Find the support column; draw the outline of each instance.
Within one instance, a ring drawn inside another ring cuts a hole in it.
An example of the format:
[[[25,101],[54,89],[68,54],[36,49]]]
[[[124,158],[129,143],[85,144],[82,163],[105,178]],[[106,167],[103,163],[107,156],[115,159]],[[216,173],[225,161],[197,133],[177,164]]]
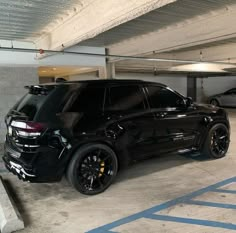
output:
[[[195,100],[196,102],[197,96],[197,78],[194,76],[188,75],[187,78],[187,96],[192,98],[194,102]]]
[[[115,63],[106,63],[106,66],[104,67],[100,67],[99,70],[99,78],[104,79],[115,79],[116,74],[115,73]]]
[[[115,63],[107,63],[106,65],[107,77],[105,78],[110,79],[114,79],[115,77]]]

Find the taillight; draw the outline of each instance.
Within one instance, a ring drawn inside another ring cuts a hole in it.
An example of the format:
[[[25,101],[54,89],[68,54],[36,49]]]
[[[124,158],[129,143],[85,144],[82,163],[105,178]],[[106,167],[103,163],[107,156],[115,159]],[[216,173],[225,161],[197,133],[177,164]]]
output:
[[[17,129],[19,135],[26,136],[39,136],[43,130],[44,131],[46,129],[46,125],[42,123],[35,122],[21,121],[12,121],[11,123],[11,127],[13,127]]]

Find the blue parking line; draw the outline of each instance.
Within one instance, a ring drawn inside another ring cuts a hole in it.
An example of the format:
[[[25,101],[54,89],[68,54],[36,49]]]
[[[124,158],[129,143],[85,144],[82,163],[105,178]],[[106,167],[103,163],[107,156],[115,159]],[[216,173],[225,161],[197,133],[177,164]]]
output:
[[[220,189],[216,189],[211,191],[214,192],[225,193],[232,194],[236,194],[236,190],[230,190]]]
[[[189,200],[183,203],[187,204],[198,205],[212,207],[222,208],[229,209],[236,209],[236,205],[232,204],[219,203],[211,202],[202,201],[194,200]]]
[[[233,177],[228,179],[209,186],[201,189],[192,193],[186,195],[164,203],[160,205],[155,206],[145,210],[129,216],[123,218],[108,224],[99,227],[89,231],[86,233],[115,233],[111,231],[112,229],[120,226],[134,221],[143,218],[150,218],[153,214],[157,212],[168,208],[175,205],[182,203],[186,203],[192,199],[205,193],[213,191],[221,187],[231,183],[236,182],[236,177]],[[206,225],[208,221],[211,225],[217,226],[228,229],[236,230],[236,225],[232,224],[228,224],[224,223],[205,220],[203,220]],[[202,225],[203,224],[199,224],[201,220],[195,219],[194,222],[192,218],[192,224]],[[176,222],[179,219],[179,223],[180,222],[184,220],[179,218],[172,217],[171,219],[175,218]],[[217,204],[221,204],[219,203],[214,203]]]
[[[168,216],[163,215],[159,215],[151,214],[153,215],[146,216],[146,217],[151,219],[165,221],[181,223],[197,225],[212,227],[228,229],[232,230],[236,230],[236,225],[234,224],[221,222],[206,220],[195,219],[178,217]]]

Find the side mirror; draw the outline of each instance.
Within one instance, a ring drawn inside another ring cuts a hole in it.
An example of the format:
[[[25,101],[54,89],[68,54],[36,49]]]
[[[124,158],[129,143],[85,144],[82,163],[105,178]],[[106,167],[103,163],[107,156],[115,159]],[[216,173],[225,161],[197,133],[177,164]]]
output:
[[[187,97],[185,100],[186,107],[188,107],[192,105],[193,103],[193,101],[191,97]]]

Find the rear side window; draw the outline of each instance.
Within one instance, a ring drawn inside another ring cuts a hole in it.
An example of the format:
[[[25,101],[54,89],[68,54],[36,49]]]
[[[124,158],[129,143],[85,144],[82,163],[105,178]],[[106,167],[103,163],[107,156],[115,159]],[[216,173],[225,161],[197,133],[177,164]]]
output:
[[[97,88],[89,87],[87,88],[83,88],[73,93],[69,100],[66,108],[67,108],[66,112],[84,112],[91,113],[104,111],[103,110],[104,96],[105,92],[105,88]]]
[[[134,111],[141,110],[145,109],[145,102],[144,95],[140,87],[138,86],[113,86],[115,87],[110,87],[108,90],[108,96],[106,106],[106,110],[111,111]]]
[[[150,103],[150,107],[153,108],[160,108],[175,107],[179,107],[181,106],[183,101],[181,97],[175,93],[170,90],[166,88],[155,86],[148,86],[147,88],[149,96]]]

